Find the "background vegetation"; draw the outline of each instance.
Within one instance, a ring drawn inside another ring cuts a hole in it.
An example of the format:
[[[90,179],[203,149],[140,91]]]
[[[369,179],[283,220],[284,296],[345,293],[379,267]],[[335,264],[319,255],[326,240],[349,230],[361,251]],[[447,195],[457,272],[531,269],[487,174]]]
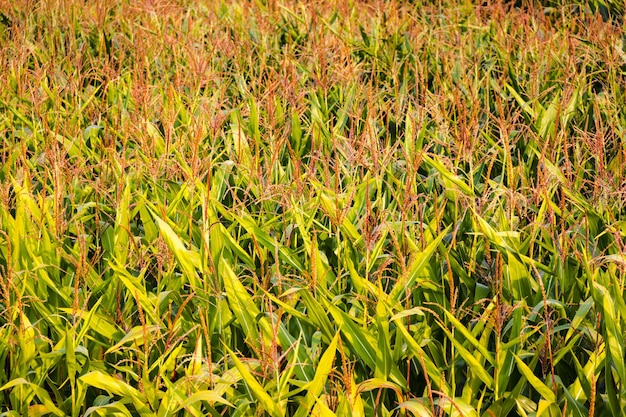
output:
[[[0,415],[36,415],[421,416],[619,416],[626,408],[625,332],[626,144],[626,49],[620,2],[519,4],[438,2],[329,2],[53,1],[3,1],[0,10]]]

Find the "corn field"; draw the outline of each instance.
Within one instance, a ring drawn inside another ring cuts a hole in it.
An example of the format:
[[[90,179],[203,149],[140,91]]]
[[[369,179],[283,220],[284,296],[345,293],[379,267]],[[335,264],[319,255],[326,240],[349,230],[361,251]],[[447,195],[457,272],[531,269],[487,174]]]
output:
[[[490,417],[617,416],[626,414],[626,138],[626,36],[621,2],[466,2],[238,0],[228,1],[130,0],[0,0],[0,416],[417,416]]]

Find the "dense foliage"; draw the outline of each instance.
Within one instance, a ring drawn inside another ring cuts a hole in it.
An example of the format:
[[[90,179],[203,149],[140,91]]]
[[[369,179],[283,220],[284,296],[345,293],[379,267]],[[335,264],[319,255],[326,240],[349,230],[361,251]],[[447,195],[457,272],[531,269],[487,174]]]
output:
[[[222,1],[18,1],[0,2],[0,415],[285,416],[619,416],[626,410],[626,304],[623,294],[626,277],[626,43],[618,2],[579,2],[575,8],[558,2],[521,7],[495,2],[364,2]]]

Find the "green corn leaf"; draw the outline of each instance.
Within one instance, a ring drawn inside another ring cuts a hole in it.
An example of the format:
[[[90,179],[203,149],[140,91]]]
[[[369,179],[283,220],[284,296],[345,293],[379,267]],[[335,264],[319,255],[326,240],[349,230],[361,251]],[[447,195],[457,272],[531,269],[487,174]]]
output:
[[[320,358],[314,378],[308,385],[308,394],[316,398],[322,393],[328,377],[332,370],[340,334],[338,332]]]
[[[232,269],[225,259],[220,259],[219,270],[223,278],[224,286],[230,307],[234,314],[246,337],[246,341],[252,345],[255,349],[260,349],[261,341],[256,319],[259,313],[258,309],[251,299],[246,289],[241,283]]]
[[[191,356],[189,363],[186,369],[186,375],[189,376],[199,375],[202,368],[202,363],[204,359],[202,353],[202,337],[198,337],[196,340],[196,346],[194,351]]]
[[[402,402],[403,400],[402,387],[396,384],[386,380],[378,378],[372,378],[362,382],[358,384],[357,388],[357,392],[360,393],[383,389],[389,389],[393,391],[396,395],[398,402]]]
[[[278,244],[276,240],[271,237],[268,233],[258,226],[251,216],[245,214],[240,216],[233,216],[261,245],[272,252],[277,248],[280,259],[296,269],[300,272],[304,272],[306,270],[295,254],[288,248],[282,245]]]
[[[368,330],[357,325],[350,316],[329,303],[325,303],[327,308],[334,320],[342,331],[344,338],[350,345],[354,351],[371,369],[375,369],[378,353],[375,348],[377,344],[375,338]]]
[[[505,86],[516,100],[525,112],[529,115],[531,119],[536,120],[537,118],[537,113],[531,106],[527,101],[525,101],[517,91],[515,87],[505,82]],[[538,106],[542,112],[543,108],[539,103]]]
[[[93,371],[80,377],[79,380],[83,383],[96,388],[104,390],[112,394],[118,395],[131,401],[141,416],[152,416],[153,414],[146,405],[148,402],[147,398],[139,391],[121,380],[99,371]]]
[[[593,306],[593,298],[589,297],[588,299],[581,303],[579,308],[576,312],[573,319],[570,327],[565,337],[565,341],[569,340],[582,323],[584,319],[589,312]]]
[[[379,301],[376,307],[376,317],[375,317],[377,332],[377,354],[375,372],[375,378],[379,378],[386,381],[391,373],[392,367],[391,337],[389,329],[388,312],[386,307],[383,302]]]
[[[39,400],[42,401],[43,405],[45,408],[46,413],[51,413],[58,416],[63,416],[65,415],[52,401],[48,393],[41,387],[37,385],[30,382],[23,378],[18,378],[8,382],[0,388],[0,392],[6,390],[20,386],[24,386],[33,391]]]
[[[553,135],[556,123],[557,116],[559,112],[560,98],[559,94],[555,94],[553,99],[545,111],[541,112],[535,124],[538,133],[541,138],[547,139]]]
[[[422,348],[409,333],[406,329],[404,324],[399,319],[395,321],[397,328],[401,333],[409,351],[415,356],[416,360],[424,362],[424,366],[430,380],[438,389],[447,394],[450,390],[446,381],[442,376],[442,373],[434,362],[430,358]]]
[[[115,402],[104,405],[93,406],[88,408],[83,417],[87,417],[93,414],[104,417],[106,416],[117,417],[132,417],[133,415],[124,404],[124,403],[120,401]]]
[[[313,380],[306,385],[307,394],[303,404],[299,408],[294,415],[294,417],[305,417],[309,415],[310,410],[323,392],[328,378],[332,370],[339,338],[339,333],[337,333],[326,350],[322,355],[318,364]]]
[[[475,338],[471,331],[464,326],[450,311],[446,310],[445,309],[444,313],[448,319],[453,325],[455,330],[461,333],[470,344],[480,352],[480,353],[490,364],[495,365],[495,360],[493,356],[482,343]],[[444,325],[440,323],[440,327]]]
[[[522,374],[528,381],[535,390],[546,400],[550,402],[555,402],[556,398],[555,393],[538,378],[534,374],[530,367],[523,362],[517,355],[513,354],[514,358],[517,363],[518,368]]]
[[[128,258],[130,234],[130,207],[131,199],[130,192],[131,186],[130,181],[127,181],[121,196],[117,210],[114,231],[114,253],[116,258],[120,264],[125,265]]]
[[[479,417],[477,410],[469,404],[459,398],[452,399],[444,397],[435,400],[435,404],[439,406],[448,414],[452,417]]]
[[[153,334],[159,331],[160,327],[156,325],[152,325],[148,326],[136,326],[131,329],[120,341],[105,351],[105,354],[109,354],[118,350],[127,343],[131,343],[135,346],[141,346],[147,342],[146,337],[152,338],[155,335]]]
[[[205,390],[194,393],[186,399],[176,408],[174,412],[178,412],[183,409],[184,409],[193,404],[200,402],[205,402],[212,405],[216,403],[229,406],[230,407],[234,407],[234,405],[228,401],[224,399],[222,395],[220,395],[214,391],[210,390]]]
[[[411,289],[426,266],[437,248],[441,243],[443,239],[449,231],[451,226],[447,226],[439,235],[439,236],[429,243],[423,252],[415,255],[408,269],[407,276],[405,277],[401,277],[395,285],[389,295],[390,299],[398,303],[404,295],[407,289]]]
[[[432,157],[423,153],[422,157],[426,162],[434,168],[441,174],[444,179],[449,181],[453,184],[458,187],[460,191],[464,194],[468,196],[474,196],[474,192],[471,187],[466,184],[459,176],[454,174],[447,169],[444,164],[440,161],[438,156],[434,155]]]
[[[616,314],[615,304],[611,295],[605,287],[596,282],[594,285],[594,297],[597,306],[601,306],[603,315],[603,324],[605,332],[605,340],[607,347],[607,359],[615,368],[620,379],[626,382],[626,366],[624,362],[623,334],[618,327],[620,323]]]
[[[311,415],[323,417],[336,417],[336,415],[325,403],[322,399],[316,397],[315,402],[315,406],[313,411]]]
[[[540,400],[537,409],[537,417],[558,417],[562,416],[561,411],[556,403],[544,400]]]
[[[270,396],[247,368],[226,345],[225,349],[229,354],[236,367],[253,396],[268,413],[271,417],[284,417],[284,412],[280,408],[279,404],[277,404],[271,396]]]
[[[571,412],[574,417],[585,417],[589,416],[589,411],[582,402],[577,401],[573,396],[567,387],[563,386],[560,380],[560,386],[561,384],[563,394],[565,395],[567,407],[568,411]]]
[[[75,337],[74,328],[68,326],[66,330],[65,337],[65,352],[66,364],[68,375],[69,380],[72,385],[74,385],[75,377],[79,370],[78,365],[76,359],[76,349],[74,335]]]
[[[473,354],[468,351],[454,336],[443,324],[439,324],[441,328],[449,339],[454,345],[458,352],[468,365],[470,370],[476,374],[484,384],[488,387],[494,387],[494,382],[492,376],[488,373],[483,364],[482,364],[475,358]]]
[[[336,332],[336,328],[330,321],[324,308],[317,299],[312,296],[307,290],[300,292],[302,300],[307,309],[307,315],[310,321],[315,327],[319,328],[327,343],[330,343]]]
[[[106,339],[117,340],[123,337],[123,333],[121,331],[109,318],[98,311],[101,303],[103,299],[99,299],[89,311],[76,310],[69,308],[61,308],[59,311],[69,315],[76,314],[84,323],[76,339],[81,341],[88,331],[93,331]]]
[[[388,320],[393,321],[394,321],[415,315],[422,317],[425,317],[424,308],[420,307],[416,307],[406,310],[404,310],[394,315]]]
[[[239,162],[241,166],[249,170],[253,168],[252,162],[254,162],[249,140],[245,132],[243,127],[237,118],[235,113],[233,113],[233,121],[231,124],[231,131],[233,151],[233,159]]]
[[[418,417],[433,417],[433,414],[430,408],[429,408],[424,404],[430,401],[426,399],[421,401],[419,400],[409,400],[405,401],[398,405],[398,409],[403,409],[409,411],[413,416]]]
[[[200,269],[201,265],[199,254],[197,252],[186,249],[185,245],[183,242],[169,225],[168,223],[164,221],[152,211],[153,217],[157,224],[166,243],[176,258],[189,282],[193,288],[203,288],[202,284],[199,279],[196,273],[196,269]]]

